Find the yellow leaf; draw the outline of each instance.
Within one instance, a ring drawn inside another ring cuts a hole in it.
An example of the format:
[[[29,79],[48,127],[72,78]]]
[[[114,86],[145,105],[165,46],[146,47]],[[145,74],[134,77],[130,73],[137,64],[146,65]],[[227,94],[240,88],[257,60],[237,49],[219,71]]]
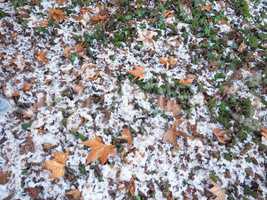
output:
[[[122,135],[122,137],[121,138],[127,141],[127,142],[130,146],[132,143],[132,135],[129,129],[130,128],[123,128]]]
[[[133,177],[131,177],[128,187],[128,190],[131,195],[131,196],[135,196],[135,192],[136,188],[135,183],[135,178]]]
[[[54,160],[46,160],[44,163],[44,168],[50,171],[51,172],[51,176],[53,179],[57,179],[63,176],[64,176],[65,170],[65,168],[64,164],[62,164]]]
[[[128,73],[134,76],[136,80],[137,79],[144,79],[144,67],[140,66],[135,66],[133,69],[128,71]]]

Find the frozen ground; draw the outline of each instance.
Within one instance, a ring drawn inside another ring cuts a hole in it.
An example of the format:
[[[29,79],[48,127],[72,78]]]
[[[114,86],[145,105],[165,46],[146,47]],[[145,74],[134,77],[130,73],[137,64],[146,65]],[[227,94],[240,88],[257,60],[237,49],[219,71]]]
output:
[[[266,10],[266,1],[205,1],[200,0],[186,1],[141,1],[39,0],[0,0],[0,82],[1,96],[10,103],[9,112],[2,111],[4,104],[0,104],[0,199],[21,200],[35,199],[50,200],[72,199],[76,200],[129,199],[142,200],[149,199],[166,200],[183,199],[253,199],[262,200],[267,198],[267,127]]]

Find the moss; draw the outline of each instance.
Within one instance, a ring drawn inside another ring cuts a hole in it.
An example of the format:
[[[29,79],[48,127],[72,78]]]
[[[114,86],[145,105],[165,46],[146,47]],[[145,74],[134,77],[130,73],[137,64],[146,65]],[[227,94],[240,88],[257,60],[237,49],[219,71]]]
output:
[[[237,13],[237,15],[241,15],[240,14],[245,18],[249,18],[251,16],[249,10],[249,8],[247,0],[237,0],[235,1],[234,2],[234,7]]]

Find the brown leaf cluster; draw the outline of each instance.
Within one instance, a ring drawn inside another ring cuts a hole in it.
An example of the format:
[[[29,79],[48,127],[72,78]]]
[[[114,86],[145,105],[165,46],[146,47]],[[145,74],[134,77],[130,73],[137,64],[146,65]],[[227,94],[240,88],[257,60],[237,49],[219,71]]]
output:
[[[115,155],[116,151],[116,149],[114,145],[109,145],[102,143],[102,141],[100,137],[96,137],[93,139],[91,139],[83,142],[84,145],[90,148],[91,148],[91,150],[87,157],[86,162],[89,163],[99,160],[101,164],[105,164],[110,156],[111,156]]]

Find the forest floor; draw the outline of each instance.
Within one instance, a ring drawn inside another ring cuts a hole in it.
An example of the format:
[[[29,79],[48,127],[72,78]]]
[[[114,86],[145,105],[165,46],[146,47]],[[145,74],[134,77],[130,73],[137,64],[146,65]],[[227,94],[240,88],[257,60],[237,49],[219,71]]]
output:
[[[76,200],[131,199],[136,200],[215,199],[219,200],[250,199],[267,200],[267,60],[266,56],[267,40],[266,23],[267,3],[263,0],[238,0],[234,1],[210,0],[175,1],[165,0],[134,0],[0,0],[0,89],[1,93],[0,110],[0,199],[11,200],[61,200],[65,199]]]

